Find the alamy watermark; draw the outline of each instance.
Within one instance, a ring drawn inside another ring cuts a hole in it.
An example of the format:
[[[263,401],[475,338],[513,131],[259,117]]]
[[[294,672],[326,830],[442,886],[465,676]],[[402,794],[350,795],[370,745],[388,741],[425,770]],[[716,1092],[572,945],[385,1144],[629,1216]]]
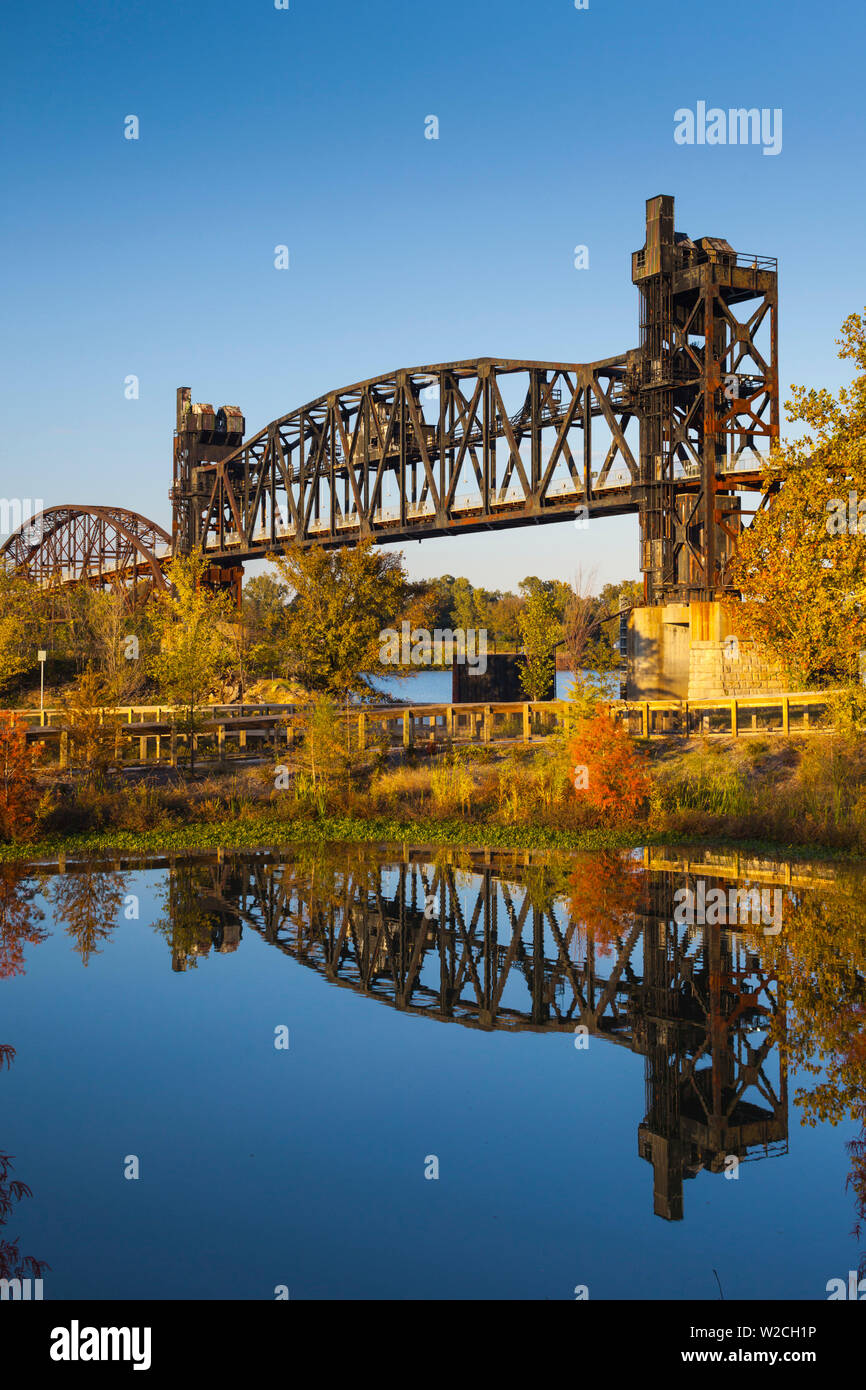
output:
[[[708,888],[706,880],[696,880],[695,889],[686,886],[675,891],[673,919],[677,925],[693,925],[763,926],[765,936],[779,935],[782,924],[782,889],[776,888],[771,890],[752,887]]]
[[[379,635],[380,644],[379,659],[383,665],[445,665],[456,662],[468,666],[470,675],[483,675],[487,668],[487,629],[436,629],[432,632],[422,628],[413,629],[408,621],[402,621],[400,632],[391,628],[382,630]]]
[[[0,498],[0,536],[9,536],[21,529],[25,544],[37,544],[42,539],[44,528],[43,516],[44,500],[40,498],[5,498]]]
[[[826,507],[828,514],[826,521],[826,530],[831,536],[847,534],[851,535],[866,534],[866,498],[858,500],[857,492],[851,491],[846,499],[840,498],[832,498],[827,501]]]
[[[761,144],[763,155],[778,155],[782,148],[782,108],[707,108],[706,101],[698,101],[694,111],[690,108],[678,108],[674,114],[674,142],[681,145],[734,145]]]

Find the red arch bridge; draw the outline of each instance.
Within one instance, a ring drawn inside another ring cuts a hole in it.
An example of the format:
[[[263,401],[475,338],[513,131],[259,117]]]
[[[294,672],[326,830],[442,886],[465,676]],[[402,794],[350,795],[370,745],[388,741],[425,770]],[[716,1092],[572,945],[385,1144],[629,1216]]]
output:
[[[244,441],[244,418],[237,407],[192,403],[190,388],[179,388],[173,462],[171,539],[159,525],[119,507],[55,506],[16,530],[0,549],[7,563],[43,585],[74,583],[135,586],[145,577],[160,585],[171,556],[202,547],[212,561],[211,578],[238,584],[244,562],[290,547],[339,546],[366,538],[379,543],[564,521],[583,526],[595,517],[633,513],[640,519],[640,560],[648,602],[714,598],[729,588],[728,566],[742,528],[773,492],[762,483],[762,463],[779,437],[777,267],[774,258],[736,252],[722,237],[692,238],[674,230],[674,199],[663,196],[648,200],[645,245],[632,256],[632,277],[640,298],[640,345],[622,354],[586,364],[483,358],[399,370],[335,391],[288,413]]]

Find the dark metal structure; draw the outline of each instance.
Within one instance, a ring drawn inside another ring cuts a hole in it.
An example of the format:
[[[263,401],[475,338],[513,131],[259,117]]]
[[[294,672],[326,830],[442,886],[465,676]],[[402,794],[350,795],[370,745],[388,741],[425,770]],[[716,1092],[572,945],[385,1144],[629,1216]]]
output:
[[[654,1169],[654,1213],[667,1220],[683,1219],[683,1182],[703,1169],[721,1173],[733,1155],[740,1162],[787,1151],[787,1068],[775,1045],[772,1024],[783,1007],[775,966],[763,962],[744,933],[707,926],[676,926],[673,895],[685,880],[677,871],[639,871],[623,855],[606,884],[614,910],[583,918],[580,889],[572,903],[546,881],[540,867],[490,863],[490,852],[463,856],[457,864],[418,849],[383,865],[361,851],[344,850],[318,864],[270,854],[230,855],[213,864],[178,861],[169,878],[172,967],[179,972],[212,949],[234,951],[246,925],[275,947],[328,980],[403,1012],[486,1030],[583,1033],[634,1051],[645,1058],[646,1114],[638,1129],[638,1152]]]
[[[367,538],[384,542],[570,520],[580,527],[596,516],[638,513],[648,602],[715,597],[728,586],[725,569],[744,518],[740,493],[761,491],[761,459],[779,439],[776,260],[737,253],[721,238],[692,239],[674,231],[674,198],[662,195],[647,202],[646,244],[633,258],[632,277],[641,295],[641,345],[619,356],[586,364],[490,359],[441,363],[392,372],[323,396],[274,421],[243,444],[235,443],[244,421],[236,407],[191,406],[189,388],[179,389],[172,493],[174,547],[183,553],[201,545],[233,583],[243,562],[287,547],[336,546]]]
[[[159,525],[126,508],[66,505],[49,508],[39,513],[13,533],[0,548],[0,555],[11,569],[23,574],[41,588],[83,583],[94,587],[129,589],[134,594],[144,581],[159,589],[166,588],[164,565],[171,555],[171,538]]]
[[[691,238],[675,230],[673,197],[648,200],[645,246],[633,255],[632,278],[640,293],[640,345],[620,355],[585,364],[480,358],[399,370],[329,393],[277,419],[244,442],[244,418],[238,407],[192,403],[190,387],[178,389],[172,489],[172,553],[185,554],[201,546],[212,560],[209,581],[240,588],[244,562],[290,547],[340,546],[366,539],[381,543],[563,521],[583,527],[594,517],[633,513],[639,516],[646,601],[712,599],[730,587],[726,568],[746,516],[741,494],[771,495],[762,485],[762,459],[779,440],[777,274],[775,259],[738,253],[721,237]],[[52,523],[38,545],[28,544],[22,527],[2,550],[38,582],[133,582],[148,569],[156,579],[166,535],[158,526],[119,508],[52,508]]]

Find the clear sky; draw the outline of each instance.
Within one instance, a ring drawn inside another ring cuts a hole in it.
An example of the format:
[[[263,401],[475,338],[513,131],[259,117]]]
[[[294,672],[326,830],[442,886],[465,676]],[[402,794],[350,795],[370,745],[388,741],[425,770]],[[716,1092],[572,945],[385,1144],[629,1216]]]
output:
[[[292,0],[285,11],[269,0],[92,0],[78,5],[47,0],[6,8],[2,93],[3,436],[0,495],[63,502],[122,503],[168,525],[175,387],[189,384],[194,400],[241,405],[249,433],[311,398],[393,368],[483,355],[585,362],[637,345],[638,295],[630,280],[630,252],[643,244],[645,198],[673,193],[679,230],[726,237],[737,249],[779,256],[781,381],[836,385],[845,378],[833,342],[843,317],[864,305],[863,61],[866,21],[862,5],[792,0],[686,8],[672,0],[593,0],[581,11],[569,0],[438,0],[434,6],[397,0]],[[581,564],[603,582],[637,575],[637,520],[625,518],[425,542],[404,547],[412,574],[461,573],[490,587],[512,587],[527,573],[570,579]],[[783,149],[675,144],[674,111],[698,103],[783,110]],[[290,269],[273,268],[277,244],[290,247]],[[575,245],[589,247],[589,269],[574,269]],[[123,138],[128,115],[140,119],[139,140]],[[439,117],[439,140],[424,139],[428,115]],[[124,381],[139,377],[139,399],[125,399]]]

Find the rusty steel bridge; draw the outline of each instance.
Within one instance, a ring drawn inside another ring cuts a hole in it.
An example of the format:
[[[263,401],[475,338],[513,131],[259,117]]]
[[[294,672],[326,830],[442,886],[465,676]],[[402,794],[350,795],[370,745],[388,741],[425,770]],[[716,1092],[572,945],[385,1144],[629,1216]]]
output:
[[[632,256],[632,279],[640,295],[640,343],[631,351],[586,364],[483,358],[402,369],[329,393],[283,416],[244,441],[245,420],[239,408],[192,402],[190,388],[179,388],[173,458],[171,537],[160,526],[120,507],[51,507],[13,533],[2,548],[7,564],[40,584],[163,585],[171,557],[201,548],[211,559],[210,580],[239,587],[245,562],[293,547],[340,546],[368,539],[378,544],[568,520],[581,528],[595,517],[630,514],[639,516],[640,554],[647,602],[714,598],[729,588],[728,564],[750,512],[743,504],[751,494],[760,509],[772,494],[763,477],[763,462],[779,441],[777,264],[771,257],[738,253],[721,237],[692,238],[674,230],[674,199],[664,195],[648,200],[645,245]]]

